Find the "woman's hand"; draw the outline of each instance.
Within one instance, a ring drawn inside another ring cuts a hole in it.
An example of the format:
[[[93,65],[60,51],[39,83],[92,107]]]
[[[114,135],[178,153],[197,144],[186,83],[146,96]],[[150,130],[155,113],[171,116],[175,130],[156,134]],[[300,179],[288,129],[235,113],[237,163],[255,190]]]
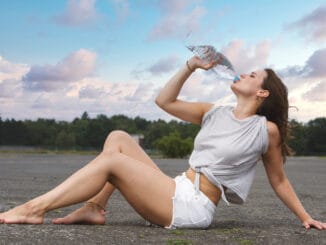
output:
[[[194,71],[198,68],[200,68],[206,70],[210,69],[219,63],[217,61],[208,63],[205,61],[196,56],[193,56],[192,58],[188,60],[188,65],[191,70]]]
[[[323,223],[319,221],[315,220],[311,218],[310,218],[306,220],[302,223],[302,227],[303,226],[307,229],[312,228],[310,227],[314,227],[320,230],[326,229],[326,223]]]

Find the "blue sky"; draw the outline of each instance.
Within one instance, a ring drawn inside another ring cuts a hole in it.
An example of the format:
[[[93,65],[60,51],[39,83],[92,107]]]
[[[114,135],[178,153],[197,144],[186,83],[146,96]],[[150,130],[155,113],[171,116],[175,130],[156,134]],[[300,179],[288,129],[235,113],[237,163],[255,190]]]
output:
[[[139,116],[152,120],[160,118],[168,120],[175,119],[156,106],[154,100],[160,89],[191,55],[184,45],[187,33],[191,32],[190,42],[212,44],[229,58],[239,73],[271,66],[278,72],[289,89],[290,104],[298,107],[300,111],[290,111],[290,117],[303,121],[326,115],[326,48],[326,1],[220,1],[178,0],[153,1],[145,0],[134,1],[122,0],[84,0],[28,1],[12,0],[1,1],[0,30],[0,114],[2,118],[33,119],[40,117],[54,118],[60,120],[71,120],[87,110],[91,116],[122,114],[132,117]],[[209,72],[198,71],[185,83],[179,98],[191,101],[205,101],[224,104],[235,104],[235,98],[226,83],[219,81]]]

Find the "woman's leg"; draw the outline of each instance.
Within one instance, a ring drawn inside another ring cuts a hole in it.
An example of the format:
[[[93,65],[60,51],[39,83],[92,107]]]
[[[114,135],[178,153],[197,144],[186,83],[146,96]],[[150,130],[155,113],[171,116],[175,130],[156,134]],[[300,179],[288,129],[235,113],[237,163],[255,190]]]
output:
[[[104,224],[105,222],[104,210],[107,204],[109,198],[115,189],[115,188],[111,183],[107,182],[101,191],[96,195],[88,200],[85,205],[74,211],[66,216],[62,218],[53,219],[53,223],[60,224],[72,224],[76,223],[99,224]],[[124,131],[120,130],[115,130],[110,133],[105,141],[103,148],[103,151],[108,152],[120,152],[141,162],[146,164],[151,167],[155,169],[160,170],[155,163],[129,134]]]
[[[175,184],[174,180],[160,171],[126,155],[119,152],[103,152],[95,158],[95,159],[72,175],[62,183],[50,191],[26,203],[4,213],[0,213],[0,219],[2,223],[42,223],[44,214],[48,211],[78,203],[86,200],[93,196],[101,190],[107,181],[114,185],[122,194],[133,208],[144,218],[153,223],[164,226],[170,224],[172,217],[172,200],[175,190]]]

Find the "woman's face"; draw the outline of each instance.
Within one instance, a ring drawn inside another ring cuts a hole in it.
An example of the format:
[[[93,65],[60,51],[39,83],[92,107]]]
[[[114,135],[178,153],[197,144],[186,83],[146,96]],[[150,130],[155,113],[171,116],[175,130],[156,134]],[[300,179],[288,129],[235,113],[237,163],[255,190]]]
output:
[[[267,72],[264,70],[256,70],[258,71],[254,71],[249,74],[241,74],[240,76],[240,80],[237,81],[230,85],[233,92],[237,95],[241,95],[247,97],[252,97],[256,95],[258,91],[263,90],[261,86],[265,78],[267,78]]]

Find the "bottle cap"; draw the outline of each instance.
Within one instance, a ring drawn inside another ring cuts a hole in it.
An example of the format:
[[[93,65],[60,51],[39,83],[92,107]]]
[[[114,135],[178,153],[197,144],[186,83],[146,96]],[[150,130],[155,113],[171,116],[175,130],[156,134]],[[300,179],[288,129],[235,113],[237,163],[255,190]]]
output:
[[[239,81],[240,79],[241,78],[237,75],[236,75],[233,80],[234,81]]]

